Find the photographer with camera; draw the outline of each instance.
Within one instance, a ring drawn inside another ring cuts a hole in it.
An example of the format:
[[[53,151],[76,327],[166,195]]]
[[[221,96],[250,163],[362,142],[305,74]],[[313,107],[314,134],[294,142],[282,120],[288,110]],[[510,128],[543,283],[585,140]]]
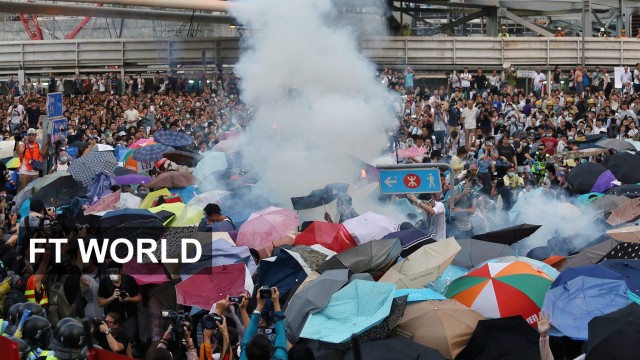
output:
[[[447,224],[447,234],[456,238],[462,239],[469,238],[473,235],[471,217],[476,212],[476,203],[474,187],[477,181],[476,177],[470,177],[457,186],[454,199],[453,215],[454,215],[453,221]],[[450,199],[446,199],[446,205],[448,208]]]
[[[130,357],[132,357],[132,353],[130,340],[122,331],[120,327],[120,316],[114,312],[110,312],[102,319],[94,319],[93,332],[96,343],[106,350]]]
[[[151,356],[151,360],[174,359],[172,352],[169,351],[168,347],[177,345],[180,349],[176,350],[178,354],[185,353],[182,347],[183,341],[186,348],[186,360],[198,360],[198,357],[191,334],[191,328],[188,314],[186,314],[182,311],[176,312],[171,312],[166,316],[171,318],[172,324],[170,324],[164,334],[160,343]],[[183,359],[179,355],[176,359]]]
[[[219,359],[224,360],[234,360],[234,352],[229,348],[230,340],[227,325],[227,319],[223,316],[216,313],[212,313],[204,317],[202,321],[203,327],[203,341],[200,347],[200,360],[213,360],[213,353],[218,352],[220,353]],[[219,333],[222,338],[222,344],[219,344],[215,336]]]
[[[137,327],[137,303],[142,300],[139,287],[135,280],[132,276],[122,273],[122,264],[112,261],[107,266],[106,270],[107,276],[102,278],[99,285],[98,294],[98,305],[104,308],[105,313],[113,312],[119,315],[122,320],[121,327],[124,334],[131,339],[135,339]]]
[[[279,298],[279,290],[275,287],[270,288],[266,287],[261,287],[258,292],[256,309],[251,315],[249,326],[247,328],[241,344],[241,350],[240,360],[284,360],[288,359],[285,328],[284,321],[285,316],[280,307]],[[269,290],[271,293],[271,300],[274,310],[275,330],[276,336],[274,345],[272,345],[268,337],[262,334],[258,334],[258,330],[261,314],[269,295]]]

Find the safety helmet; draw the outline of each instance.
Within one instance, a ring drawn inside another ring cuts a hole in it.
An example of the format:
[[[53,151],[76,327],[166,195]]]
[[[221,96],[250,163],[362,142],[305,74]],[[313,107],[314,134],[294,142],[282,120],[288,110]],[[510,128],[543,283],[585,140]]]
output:
[[[48,347],[52,336],[51,330],[52,328],[48,320],[43,317],[35,315],[28,318],[24,323],[22,337],[31,348],[39,348],[44,349]]]

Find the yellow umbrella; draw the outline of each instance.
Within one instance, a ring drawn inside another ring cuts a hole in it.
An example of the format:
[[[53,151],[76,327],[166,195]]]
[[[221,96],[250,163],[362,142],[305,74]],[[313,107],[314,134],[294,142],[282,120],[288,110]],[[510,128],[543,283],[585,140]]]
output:
[[[167,196],[171,195],[170,191],[166,188],[162,188],[164,189],[157,190],[149,193],[140,204],[139,207],[140,208],[148,209],[152,207],[154,202],[157,197],[162,196]]]
[[[204,216],[202,212],[204,206],[192,205],[186,205],[182,210],[177,216],[174,222],[174,226],[189,226],[198,225]]]
[[[176,219],[177,215],[182,211],[185,206],[185,203],[165,203],[155,207],[149,208],[149,211],[153,213],[157,213],[161,211],[167,211],[174,214],[169,220],[165,221],[163,225],[168,226],[172,223],[172,221]]]
[[[19,157],[15,157],[11,159],[6,163],[6,167],[9,169],[16,169],[20,167],[21,166],[21,162]]]

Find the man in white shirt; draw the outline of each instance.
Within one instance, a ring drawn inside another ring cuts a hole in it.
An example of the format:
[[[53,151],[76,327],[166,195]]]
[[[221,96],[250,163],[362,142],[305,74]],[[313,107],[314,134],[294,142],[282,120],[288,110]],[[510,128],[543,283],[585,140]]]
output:
[[[480,112],[478,108],[474,106],[474,100],[467,100],[467,107],[461,110],[461,118],[464,123],[465,145],[469,150],[469,144],[470,134],[475,133],[477,125],[477,118]]]
[[[629,67],[628,66],[624,66],[624,72],[620,75],[620,79],[623,86],[624,89],[624,84],[633,82],[633,74],[629,71]]]
[[[463,95],[465,99],[470,99],[470,90],[472,77],[470,73],[469,72],[467,67],[465,67],[462,74],[460,75],[460,79]]]
[[[640,91],[640,63],[636,63],[634,72],[633,73],[633,85],[634,93],[639,93]]]
[[[432,234],[434,240],[441,241],[446,239],[446,220],[445,207],[442,202],[435,201],[430,194],[420,194],[420,200],[413,194],[407,195],[407,199],[415,203],[417,207],[425,211],[426,215],[425,223],[428,233]]]
[[[24,122],[26,113],[23,105],[19,103],[19,98],[15,97],[13,103],[8,109],[9,118],[10,130],[12,134],[19,130],[21,126]]]
[[[59,92],[64,93],[65,89],[64,88],[64,82],[65,80],[63,75],[61,75],[59,79],[56,82],[56,88],[57,92]]]
[[[546,79],[545,75],[541,72],[541,68],[540,67],[536,67],[534,74],[532,76],[532,84],[533,90],[539,98],[541,92],[543,83]]]
[[[129,128],[133,126],[136,126],[140,116],[138,111],[135,109],[133,100],[129,104],[129,109],[125,111],[124,116],[126,124],[126,127]]]

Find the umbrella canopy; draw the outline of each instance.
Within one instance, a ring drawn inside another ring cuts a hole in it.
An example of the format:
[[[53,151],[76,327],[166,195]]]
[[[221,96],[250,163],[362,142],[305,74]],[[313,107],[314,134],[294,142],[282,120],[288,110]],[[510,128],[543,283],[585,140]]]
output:
[[[219,200],[218,204],[221,208],[224,214],[232,219],[237,226],[241,226],[252,214],[273,205],[273,203],[263,196],[255,194],[241,194],[233,193],[228,196],[226,196]]]
[[[613,149],[619,152],[632,151],[636,152],[635,146],[627,141],[620,139],[605,139],[597,142],[596,145],[602,148]]]
[[[125,175],[136,174],[136,171],[119,166],[114,170],[114,174],[116,177]]]
[[[162,284],[169,281],[163,265],[155,263],[141,264],[134,260],[133,260],[123,265],[123,272],[133,277],[137,284],[141,286],[151,284]]]
[[[620,242],[616,240],[612,239],[608,239],[603,242],[587,247],[581,250],[576,254],[570,257],[568,257],[565,263],[561,269],[565,269],[570,267],[574,267],[586,265],[590,265],[598,263],[607,253],[617,246]]]
[[[492,231],[486,233],[474,235],[473,239],[507,245],[511,245],[529,236],[538,230],[542,225],[521,224],[514,226]]]
[[[71,162],[67,171],[72,175],[74,179],[82,184],[82,186],[88,186],[95,175],[104,172],[110,174],[113,172],[117,165],[117,161],[112,151],[96,152],[91,151]]]
[[[461,248],[454,238],[449,238],[422,247],[389,269],[379,281],[395,283],[398,288],[421,288],[437,279],[440,274],[449,266],[455,256]]]
[[[188,151],[177,150],[173,151],[167,152],[163,154],[164,158],[177,164],[186,166],[191,167],[195,167],[197,164],[203,157],[201,154]]]
[[[309,315],[300,336],[306,338],[319,340],[331,343],[339,343],[349,340],[352,334],[359,334],[376,325],[389,315],[393,299],[395,285],[361,280],[355,280],[334,294],[324,308],[320,311]]]
[[[493,360],[498,359],[529,360],[540,360],[539,343],[539,337],[538,332],[531,327],[521,316],[513,316],[499,319],[494,319],[480,320],[469,341],[467,346],[458,356],[455,360]]]
[[[110,145],[104,144],[96,144],[92,147],[91,151],[101,152],[104,151],[112,151],[116,150]]]
[[[103,197],[93,204],[84,210],[84,214],[87,215],[95,213],[114,209],[116,205],[120,200],[121,194],[121,190],[117,190],[119,191],[114,192]]]
[[[357,245],[349,232],[342,224],[315,221],[295,237],[295,245],[306,245],[310,246],[315,244],[319,244],[329,249],[338,253],[352,248]]]
[[[141,202],[138,208],[142,208],[147,209],[153,206],[157,198],[161,196],[170,196],[171,194],[168,189],[163,189],[158,190],[150,192],[149,192]]]
[[[629,242],[640,243],[640,226],[629,226],[627,227],[617,228],[615,229],[609,230],[605,233],[614,239],[625,242]]]
[[[460,240],[457,240],[461,248],[453,260],[453,264],[464,267],[469,269],[496,257],[509,256],[515,255],[515,251],[507,245],[484,241],[471,239],[464,239]]]
[[[19,157],[12,157],[14,158],[9,158],[9,160],[5,164],[8,169],[16,169],[20,167],[21,166],[21,162]]]
[[[606,166],[621,183],[628,184],[634,184],[640,182],[640,156],[634,155],[627,152],[619,152],[608,158]],[[630,145],[627,141],[619,140],[626,144]]]
[[[121,185],[134,185],[147,184],[154,179],[149,176],[140,174],[126,174],[128,175],[123,175],[115,177],[116,184]]]
[[[100,219],[100,226],[103,228],[112,228],[128,222],[142,220],[147,220],[152,219],[159,220],[159,217],[146,209],[131,209],[128,208],[120,210],[109,211],[103,215]]]
[[[205,268],[176,285],[177,303],[189,306],[196,306],[203,309],[209,309],[218,301],[224,299],[227,295],[236,296],[245,292],[246,265],[239,263]]]
[[[240,227],[237,240],[237,244],[247,246],[253,248],[257,248],[261,246],[284,237],[292,230],[296,229],[300,224],[297,213],[291,210],[271,206],[252,214],[246,222]]]
[[[593,192],[599,193],[603,193],[615,186],[614,183],[617,179],[615,175],[613,174],[611,170],[607,170],[598,177],[591,190]]]
[[[300,255],[300,256],[312,271],[316,271],[317,269],[328,257],[336,254],[335,252],[316,244],[311,246],[301,245],[297,245],[289,250]],[[325,251],[320,251],[319,249],[323,249]]]
[[[608,259],[625,259],[629,260],[640,259],[640,243],[632,243],[624,242],[619,244],[602,257],[600,262]]]
[[[579,276],[558,287],[549,290],[544,299],[542,310],[549,314],[553,327],[565,335],[578,340],[586,340],[588,336],[588,322],[596,316],[603,315],[628,305],[630,301],[626,294],[628,287],[623,280],[602,279],[585,276]]]
[[[453,265],[449,265],[439,277],[435,281],[428,285],[428,288],[432,289],[437,292],[441,294],[445,291],[446,287],[454,280],[468,274],[468,269],[459,266]]]
[[[244,264],[249,268],[249,272],[253,273],[257,268],[247,247],[241,246],[237,247],[225,240],[220,238],[212,241],[210,247],[210,251],[205,250],[207,241],[201,241],[203,248],[203,254],[198,262],[189,264],[182,264],[180,270],[183,280],[207,267],[233,264],[238,263]]]
[[[235,139],[225,139],[227,140],[222,140],[216,144],[213,148],[214,151],[225,153],[234,153],[240,150],[240,145],[239,140]]]
[[[398,230],[399,224],[394,220],[388,217],[371,212],[367,212],[359,216],[346,220],[343,224],[358,244],[363,244],[369,241],[381,239],[390,233]]]
[[[369,273],[374,276],[383,274],[395,261],[402,250],[399,239],[384,239],[363,244],[335,255],[327,260],[318,267],[317,271],[321,273],[328,270],[335,269],[348,269],[354,273]]]
[[[142,162],[152,162],[163,159],[163,154],[174,150],[175,149],[167,145],[157,144],[150,145],[144,146],[135,150],[132,157],[135,161]]]
[[[520,315],[534,326],[537,322],[537,315],[543,302],[545,293],[553,281],[547,275],[539,271],[527,263],[519,261],[508,263],[488,263],[464,276],[453,281],[446,290],[444,296],[455,299],[470,308],[477,311],[484,316],[494,318]]]
[[[431,235],[419,229],[411,229],[407,230],[402,230],[393,232],[386,235],[383,239],[394,238],[399,238],[403,249],[400,255],[403,258],[408,256],[417,250],[421,247],[435,242]]]
[[[188,205],[195,205],[203,207],[210,203],[218,203],[225,197],[232,193],[228,191],[222,190],[214,190],[203,193],[195,195],[188,203]]]
[[[602,164],[588,162],[586,163],[582,163],[573,168],[568,175],[567,180],[572,187],[572,188],[582,194],[591,192],[591,190],[601,174],[607,170]]]
[[[361,359],[374,360],[388,360],[390,355],[393,354],[394,359],[409,359],[432,360],[442,360],[444,359],[437,350],[421,345],[416,342],[401,336],[397,336],[381,340],[365,342],[360,345],[361,351],[361,358],[356,358],[353,350],[349,350],[344,356],[344,360],[357,360]]]
[[[590,208],[595,210],[599,212],[608,212],[616,209],[621,206],[625,203],[631,199],[627,197],[619,195],[605,195],[598,198],[589,205]]]
[[[640,196],[640,185],[639,185],[633,184],[635,185],[622,185],[614,187],[610,189],[606,192],[606,194],[615,195],[619,195],[626,196],[631,198],[635,198]]]
[[[149,208],[149,211],[156,214],[163,212],[168,212],[169,214],[166,220],[163,222],[165,226],[169,226],[179,213],[180,214],[183,210],[186,204],[180,203],[164,203],[154,207]]]
[[[640,305],[632,303],[625,307],[608,314],[594,317],[588,324],[588,330],[589,338],[586,343],[585,347],[586,359],[605,359],[628,360],[635,359],[640,351]]]
[[[169,171],[161,174],[148,183],[148,187],[153,189],[164,188],[180,188],[185,187],[196,184],[197,180],[192,174],[187,172],[173,171]]]
[[[165,145],[173,147],[182,147],[190,145],[193,143],[193,137],[186,133],[172,130],[159,130],[155,132],[153,137],[155,142]]]
[[[619,274],[600,265],[587,265],[589,266],[584,266],[565,269],[554,281],[550,287],[551,289],[562,286],[572,280],[581,276],[587,276],[593,278],[613,280],[624,280],[624,278]]]
[[[202,181],[206,181],[208,176],[210,176],[213,172],[218,171],[224,170],[228,167],[228,163],[225,154],[221,152],[211,151],[206,153],[202,159],[198,163],[194,170],[193,175],[197,178]]]
[[[607,223],[613,226],[619,225],[626,222],[631,222],[640,217],[640,197],[635,198],[626,202],[621,206],[612,212],[610,216],[607,219]]]
[[[310,272],[297,253],[286,250],[279,252],[275,258],[265,259],[259,262],[260,282],[261,286],[276,287],[283,294],[285,294],[299,283],[302,283]]]
[[[155,144],[153,137],[149,138],[143,138],[138,140],[131,144],[128,148],[131,149],[137,149],[144,146],[148,145]]]
[[[549,278],[553,280],[559,275],[558,270],[541,261],[535,260],[527,257],[519,256],[503,256],[505,257],[495,258],[490,260],[486,263],[503,263],[522,262],[526,263]],[[475,270],[479,267],[477,267],[472,270]]]
[[[58,206],[66,203],[76,196],[77,196],[81,189],[71,175],[65,172],[56,172],[51,174],[44,176],[41,181],[36,184],[33,188],[32,200],[37,199],[42,200],[45,204],[45,206]]]
[[[484,320],[483,316],[454,300],[445,300],[441,301],[426,301],[408,305],[402,319],[397,327],[397,332],[419,343],[437,349],[445,359],[454,359],[466,346],[480,320]]]
[[[0,141],[0,158],[5,158],[14,156],[15,141],[12,141],[7,140],[3,141]]]
[[[439,293],[431,289],[427,288],[413,289],[406,288],[404,289],[397,289],[394,294],[394,298],[395,297],[407,296],[407,302],[410,303],[415,302],[419,302],[433,300],[446,300],[446,297]]]
[[[328,185],[321,189],[314,190],[308,195],[300,197],[292,197],[291,199],[292,205],[294,210],[302,210],[315,208],[321,206],[326,205],[336,200],[339,195],[347,192],[349,185],[345,183],[334,183]]]
[[[610,270],[622,276],[630,290],[637,295],[640,295],[640,260],[622,260],[610,259],[602,262],[598,265]]]
[[[121,195],[119,200],[115,205],[113,209],[115,210],[119,210],[127,208],[137,209],[142,199],[128,192],[127,192],[119,194]]]

